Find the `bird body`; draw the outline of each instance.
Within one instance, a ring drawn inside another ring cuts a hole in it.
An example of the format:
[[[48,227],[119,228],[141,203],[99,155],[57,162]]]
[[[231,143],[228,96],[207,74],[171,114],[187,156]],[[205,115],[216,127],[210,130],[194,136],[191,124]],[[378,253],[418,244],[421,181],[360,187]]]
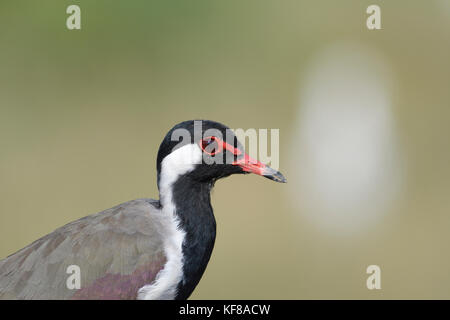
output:
[[[0,262],[0,297],[22,299],[87,299],[117,299],[136,298],[137,290],[146,284],[151,283],[167,261],[160,235],[170,222],[157,208],[159,205],[157,201],[150,199],[140,199],[125,203],[99,213],[91,215],[70,223],[41,238]],[[78,290],[69,290],[66,286],[67,268],[72,265],[80,266],[81,273],[81,283],[87,285]]]
[[[248,157],[235,137],[230,144],[218,138],[219,134],[208,138],[189,137],[182,145],[172,135],[179,128],[193,134],[195,121],[186,121],[175,126],[165,137],[159,149],[157,160],[159,199],[139,199],[126,202],[107,210],[74,221],[37,240],[21,250],[0,261],[0,299],[187,299],[202,277],[213,250],[216,233],[216,224],[210,199],[210,192],[216,180],[237,173],[254,172],[280,182],[285,181],[280,173],[260,163],[248,163]],[[75,289],[68,286],[68,269],[71,265],[79,268],[81,286]],[[219,156],[224,157],[232,156],[232,163],[206,164],[205,157]],[[224,133],[228,128],[215,121],[203,121],[201,126]],[[214,152],[209,152],[211,146],[215,147]]]

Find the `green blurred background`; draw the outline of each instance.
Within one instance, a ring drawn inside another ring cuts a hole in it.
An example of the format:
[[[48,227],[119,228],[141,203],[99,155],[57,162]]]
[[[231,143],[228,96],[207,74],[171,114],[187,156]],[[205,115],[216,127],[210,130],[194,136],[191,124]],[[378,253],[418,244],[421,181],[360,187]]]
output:
[[[132,199],[157,196],[155,162],[157,149],[165,133],[177,122],[198,117],[220,121],[233,128],[280,128],[280,169],[289,180],[285,186],[254,176],[235,176],[217,183],[212,197],[218,226],[217,243],[208,267],[192,299],[335,299],[450,298],[450,125],[450,1],[346,1],[261,1],[204,1],[2,0],[0,4],[0,258],[4,257],[70,221]],[[72,3],[82,7],[82,30],[66,30],[66,7]],[[382,30],[369,31],[366,27],[366,8],[373,3],[381,6]],[[372,264],[381,266],[381,290],[366,289],[366,267]],[[382,104],[381,113],[370,113]],[[358,180],[362,174],[368,174],[367,180]],[[335,144],[344,148],[330,151]],[[355,146],[353,137],[362,137]],[[329,103],[331,109],[320,109]]]

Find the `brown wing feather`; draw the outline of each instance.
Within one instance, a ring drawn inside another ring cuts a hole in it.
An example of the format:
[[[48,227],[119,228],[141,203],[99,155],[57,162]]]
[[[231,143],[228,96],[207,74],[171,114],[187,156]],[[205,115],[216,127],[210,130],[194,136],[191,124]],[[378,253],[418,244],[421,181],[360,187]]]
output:
[[[147,199],[139,199],[124,203],[115,207],[70,223],[41,238],[14,254],[0,261],[0,298],[7,299],[135,299],[139,288],[153,282],[159,271],[163,268],[166,260],[163,250],[161,230],[162,217],[159,210],[154,207],[155,200]],[[66,283],[69,276],[66,272],[69,265],[80,266],[81,282],[81,289],[68,289]]]

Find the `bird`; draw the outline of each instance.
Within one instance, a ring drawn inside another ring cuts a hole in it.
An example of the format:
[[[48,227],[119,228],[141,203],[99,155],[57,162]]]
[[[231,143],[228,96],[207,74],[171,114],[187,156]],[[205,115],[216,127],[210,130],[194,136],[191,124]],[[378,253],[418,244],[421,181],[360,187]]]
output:
[[[189,120],[177,124],[165,135],[157,154],[157,184],[159,192],[159,200],[144,198],[129,201],[95,214],[90,215],[65,225],[0,261],[0,299],[109,300],[183,300],[188,299],[199,282],[210,259],[216,236],[216,222],[213,211],[210,193],[217,180],[235,174],[253,173],[278,182],[286,182],[286,178],[278,171],[250,157],[230,128],[220,123],[209,120]],[[72,278],[73,274],[78,275],[79,279]]]

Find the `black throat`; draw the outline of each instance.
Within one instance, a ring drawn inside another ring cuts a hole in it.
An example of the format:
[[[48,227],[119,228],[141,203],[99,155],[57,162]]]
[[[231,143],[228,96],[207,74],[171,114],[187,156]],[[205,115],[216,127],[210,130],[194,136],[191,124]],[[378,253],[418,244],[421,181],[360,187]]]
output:
[[[183,279],[178,285],[177,296],[174,298],[178,300],[188,298],[200,280],[205,270],[211,255],[214,245],[216,233],[216,223],[210,201],[210,193],[213,183],[211,182],[199,182],[194,180],[188,175],[184,175],[179,177],[172,187],[172,199],[176,208],[176,213],[180,221],[180,227],[184,230],[186,234],[182,248],[183,252]]]

